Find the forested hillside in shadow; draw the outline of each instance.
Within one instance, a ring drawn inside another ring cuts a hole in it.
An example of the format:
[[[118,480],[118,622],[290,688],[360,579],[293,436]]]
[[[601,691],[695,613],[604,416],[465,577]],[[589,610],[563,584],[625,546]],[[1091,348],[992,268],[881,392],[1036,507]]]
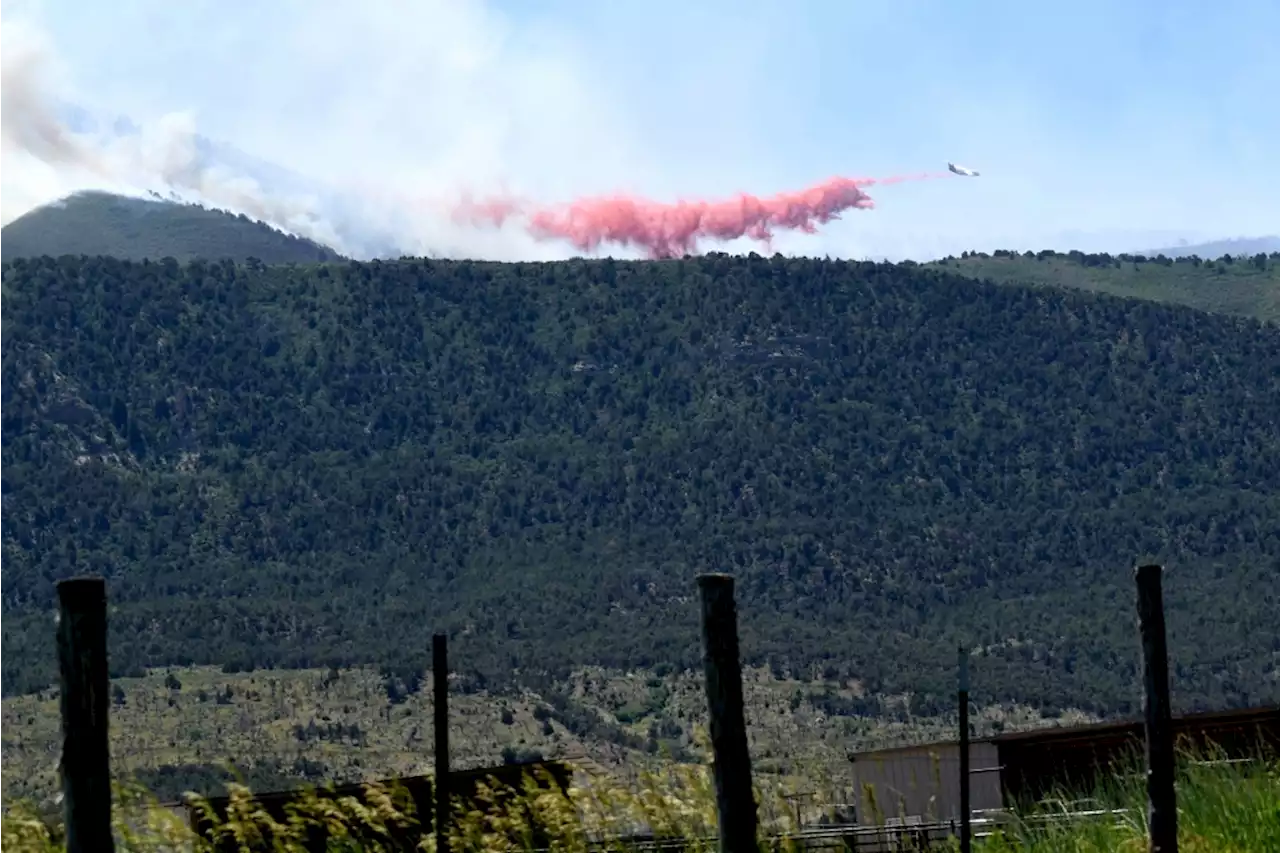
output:
[[[120,673],[151,665],[215,662],[231,668],[382,663],[406,670],[426,666],[430,630],[449,630],[456,664],[476,683],[580,663],[659,669],[697,664],[695,573],[714,568],[738,575],[744,657],[795,673],[857,676],[875,693],[913,692],[921,713],[950,705],[955,643],[973,645],[982,699],[1116,712],[1138,707],[1130,567],[1144,556],[1167,562],[1171,652],[1181,706],[1236,705],[1280,697],[1275,660],[1280,644],[1280,331],[1273,325],[1109,296],[992,284],[912,265],[710,256],[666,262],[575,261],[541,264],[413,261],[297,267],[43,259],[6,262],[3,274],[4,692],[27,691],[53,680],[52,581],[79,571],[110,578],[112,662]]]

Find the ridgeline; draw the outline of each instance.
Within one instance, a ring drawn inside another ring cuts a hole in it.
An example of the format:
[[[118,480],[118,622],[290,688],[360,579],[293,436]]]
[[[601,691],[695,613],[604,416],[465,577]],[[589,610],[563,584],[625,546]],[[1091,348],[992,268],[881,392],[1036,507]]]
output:
[[[193,204],[165,200],[137,198],[96,191],[82,192],[32,210],[4,226],[0,234],[4,260],[64,255],[159,261],[169,256],[181,262],[199,259],[214,261],[229,259],[240,263],[252,259],[265,263],[308,263],[341,260],[340,254],[311,240],[285,233],[263,222]]]
[[[1245,258],[1226,253],[1207,258],[1192,254],[1166,255],[1119,255],[1051,252],[1023,253],[999,251],[992,253],[967,253],[959,258],[950,258],[928,265],[971,277],[1005,284],[1051,286],[1184,305],[1201,310],[1280,322],[1280,253],[1256,253]]]

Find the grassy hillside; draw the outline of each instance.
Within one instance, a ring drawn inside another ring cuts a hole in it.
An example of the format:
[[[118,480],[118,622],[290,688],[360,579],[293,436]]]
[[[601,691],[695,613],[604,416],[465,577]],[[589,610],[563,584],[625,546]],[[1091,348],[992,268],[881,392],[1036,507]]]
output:
[[[230,762],[259,790],[276,790],[308,782],[369,780],[432,772],[433,750],[431,681],[412,693],[389,695],[387,676],[374,670],[306,670],[226,674],[215,668],[187,668],[113,681],[111,764],[120,779],[137,778],[165,800],[191,790],[208,794],[223,791],[227,774],[218,765]],[[651,674],[584,669],[540,692],[456,691],[451,700],[451,760],[456,767],[491,766],[516,757],[590,758],[588,766],[615,773],[665,759],[702,760],[707,757],[697,731],[706,727],[706,701],[701,674],[681,673],[659,678]],[[817,767],[832,772],[845,768],[848,751],[952,736],[955,721],[947,718],[912,718],[902,713],[873,718],[852,716],[840,708],[863,694],[858,684],[814,684],[775,678],[765,669],[745,672],[745,690],[754,767],[758,773],[775,777]],[[57,693],[53,690],[3,700],[3,799],[47,801],[57,790],[56,768],[50,758],[59,748]],[[971,718],[978,732],[1043,725],[1046,721],[1028,707],[980,707]]]
[[[1110,714],[1137,710],[1130,566],[1148,555],[1170,563],[1169,616],[1181,707],[1236,705],[1279,698],[1276,564],[1280,561],[1280,329],[1254,321],[1093,294],[994,285],[914,266],[712,256],[676,262],[515,264],[413,261],[298,267],[136,264],[106,259],[8,262],[3,269],[4,690],[11,695],[52,683],[52,581],[77,571],[109,576],[114,667],[123,676],[147,666],[213,664],[227,668],[382,665],[406,682],[427,666],[430,630],[449,630],[459,670],[480,687],[568,674],[584,664],[665,674],[699,664],[694,574],[710,568],[738,575],[744,657],[787,678],[858,679],[871,698],[848,706],[851,717],[888,713],[879,696],[907,696],[909,714],[926,717],[951,707],[955,644],[974,647],[987,701]]]
[[[928,266],[999,283],[1061,287],[1183,305],[1202,310],[1280,322],[1280,254],[1244,259],[1219,256],[1213,261],[1196,257],[1163,258],[1052,253],[1024,254],[997,252],[993,256],[979,253],[935,262]]]
[[[57,257],[65,255],[108,256],[132,260],[173,258],[181,262],[195,259],[244,261],[254,257],[265,263],[304,263],[339,260],[337,253],[308,239],[292,236],[241,215],[206,209],[197,205],[127,197],[101,192],[83,192],[34,210],[7,224],[0,233],[0,246],[5,261],[46,255]]]

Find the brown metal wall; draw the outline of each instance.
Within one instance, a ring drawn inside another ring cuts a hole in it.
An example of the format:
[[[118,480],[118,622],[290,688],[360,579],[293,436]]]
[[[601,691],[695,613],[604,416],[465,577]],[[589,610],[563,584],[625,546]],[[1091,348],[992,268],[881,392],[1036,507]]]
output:
[[[972,809],[998,809],[1062,792],[1071,799],[1093,795],[1100,781],[1113,776],[1128,760],[1135,771],[1140,770],[1143,751],[1143,724],[1132,722],[1045,729],[1003,735],[971,744],[971,770],[1000,766],[1001,771],[971,774]],[[853,772],[859,791],[857,802],[859,823],[873,823],[872,795],[882,817],[908,816],[949,820],[959,815],[958,745],[953,742],[867,753],[853,757]],[[1256,757],[1261,749],[1280,757],[1280,707],[1189,715],[1174,718],[1174,732],[1181,748],[1200,751],[1215,750],[1228,759]],[[861,789],[870,784],[871,796]]]
[[[1065,788],[1078,797],[1092,795],[1100,782],[1127,768],[1140,773],[1144,747],[1144,730],[1141,723],[1129,723],[1015,734],[995,739],[1002,767],[1002,781],[1011,804],[1044,798]],[[1196,715],[1173,719],[1174,734],[1180,748],[1203,753],[1211,751],[1227,759],[1255,758],[1261,750],[1280,755],[1280,709],[1265,709],[1249,712]]]

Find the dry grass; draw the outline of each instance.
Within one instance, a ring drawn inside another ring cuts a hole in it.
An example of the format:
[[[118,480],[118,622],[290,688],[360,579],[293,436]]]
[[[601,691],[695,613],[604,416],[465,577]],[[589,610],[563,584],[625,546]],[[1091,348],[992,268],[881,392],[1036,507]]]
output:
[[[547,845],[556,850],[627,849],[626,837],[639,833],[693,839],[690,850],[710,849],[716,821],[711,775],[703,765],[669,765],[664,771],[640,773],[631,785],[597,779],[562,794],[530,777],[521,791],[484,789],[475,808],[456,809],[450,836],[453,851],[531,850]],[[235,786],[226,820],[216,821],[208,837],[198,837],[180,816],[150,803],[144,791],[122,787],[115,820],[121,851],[208,850],[211,839],[222,839],[244,849],[272,849],[285,853],[302,850],[307,836],[323,826],[330,851],[434,850],[434,838],[421,832],[405,791],[369,784],[363,803],[352,796],[335,800],[309,793],[290,809],[284,821],[275,820],[258,807],[247,787]],[[1183,762],[1179,784],[1181,848],[1194,853],[1254,853],[1280,849],[1280,768],[1274,763],[1207,766]],[[1094,794],[1104,805],[1128,810],[1115,818],[1043,825],[1029,816],[974,844],[976,850],[1004,853],[1050,851],[1094,853],[1145,849],[1142,791],[1133,780],[1113,783]],[[3,849],[15,853],[53,853],[64,850],[58,832],[29,811],[15,809],[3,818]],[[767,781],[757,786],[762,835],[786,833],[796,828],[785,785]],[[409,847],[395,847],[397,838]]]
[[[403,704],[390,705],[377,671],[345,670],[334,680],[324,669],[226,674],[215,668],[172,669],[181,688],[165,687],[166,670],[142,678],[114,680],[124,699],[111,712],[112,767],[123,776],[174,765],[228,763],[242,768],[266,759],[288,766],[300,758],[323,768],[324,778],[347,782],[429,773],[433,765],[430,682]],[[766,669],[744,671],[747,719],[755,765],[760,773],[787,776],[819,766],[828,775],[845,767],[848,751],[954,737],[954,721],[942,718],[882,719],[827,716],[812,701],[826,689],[851,698],[862,691],[856,682],[826,685],[774,678]],[[577,735],[554,718],[540,722],[534,712],[545,704],[537,694],[451,696],[451,761],[459,769],[500,764],[503,748],[537,751],[547,758],[586,756],[605,769],[646,764],[656,758],[588,735]],[[667,744],[695,759],[706,758],[692,735],[705,722],[706,701],[700,672],[666,676],[582,668],[561,688],[581,706],[643,738],[653,725],[678,734]],[[57,693],[50,689],[41,694],[10,698],[3,701],[3,793],[6,801],[27,798],[46,802],[56,791],[56,763],[60,747]],[[1029,708],[975,709],[973,720],[979,733],[998,723],[1007,730],[1045,725],[1046,721]],[[359,727],[361,739],[299,741],[294,730],[313,722],[322,727],[334,724]],[[1069,723],[1088,721],[1077,713],[1056,722]]]

